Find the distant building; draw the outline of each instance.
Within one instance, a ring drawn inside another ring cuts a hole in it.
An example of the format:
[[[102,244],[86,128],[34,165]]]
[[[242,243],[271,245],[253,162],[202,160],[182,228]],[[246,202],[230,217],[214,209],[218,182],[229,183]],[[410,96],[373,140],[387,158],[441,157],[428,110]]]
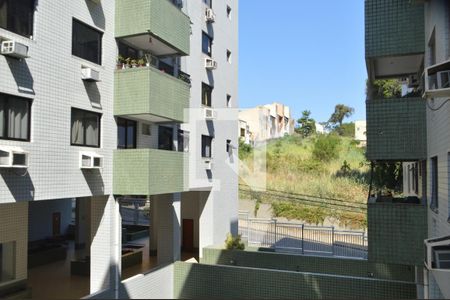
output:
[[[362,146],[366,146],[367,142],[366,126],[366,122],[365,120],[361,120],[359,121],[355,121],[355,140],[360,142],[361,147]]]
[[[246,121],[240,120],[239,121],[239,139],[243,140],[247,145],[252,144],[252,140],[251,135],[249,128],[249,126]]]
[[[253,108],[242,110],[239,114],[239,118],[242,122],[246,122],[249,127],[252,142],[257,142],[280,138],[286,135],[290,135],[294,133],[294,129],[295,122],[291,115],[291,111],[289,107],[279,103],[273,103]]]
[[[325,126],[320,123],[316,122],[315,125],[317,135],[318,134],[325,134],[326,132]]]

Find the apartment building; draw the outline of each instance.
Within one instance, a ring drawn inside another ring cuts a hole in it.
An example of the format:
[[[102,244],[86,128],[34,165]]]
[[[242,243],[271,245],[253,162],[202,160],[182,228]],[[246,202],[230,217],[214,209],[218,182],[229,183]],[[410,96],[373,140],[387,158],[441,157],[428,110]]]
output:
[[[133,0],[85,0],[63,1],[35,0],[2,0],[0,4],[0,40],[2,44],[0,60],[0,297],[78,298],[106,290],[111,297],[128,298],[145,288],[135,276],[184,258],[202,258],[201,248],[224,241],[227,232],[237,233],[237,117],[238,0],[217,1]],[[129,226],[122,222],[127,218],[121,207],[130,204],[147,208],[148,226]],[[130,243],[129,237],[142,238]],[[158,281],[162,292],[165,281]],[[124,288],[124,278],[130,286]]]
[[[290,108],[289,107],[279,103],[274,103],[242,110],[239,113],[239,119],[247,123],[249,127],[251,135],[253,138],[253,142],[260,142],[283,137],[286,135],[290,135],[294,133],[295,126],[295,122],[292,117]]]
[[[359,121],[355,121],[355,140],[358,141],[360,146],[366,146],[367,142],[367,122],[364,120],[357,120]]]
[[[450,290],[447,284],[450,280],[449,261],[450,249],[450,232],[449,213],[450,209],[449,186],[449,150],[450,146],[448,94],[450,65],[449,28],[450,4],[446,1],[435,0],[427,1],[380,1],[366,0],[366,58],[369,81],[367,104],[367,157],[374,162],[403,162],[404,194],[409,197],[402,199],[380,197],[370,204],[368,212],[369,230],[369,260],[371,247],[371,237],[376,236],[381,239],[372,239],[372,249],[377,248],[380,254],[384,252],[384,261],[411,263],[416,266],[416,280],[424,287],[421,295],[425,298],[450,298]],[[408,86],[403,88],[402,97],[391,99],[378,98],[371,88],[375,79],[393,78],[406,81]],[[379,229],[370,230],[371,224]],[[391,225],[384,228],[383,223]]]

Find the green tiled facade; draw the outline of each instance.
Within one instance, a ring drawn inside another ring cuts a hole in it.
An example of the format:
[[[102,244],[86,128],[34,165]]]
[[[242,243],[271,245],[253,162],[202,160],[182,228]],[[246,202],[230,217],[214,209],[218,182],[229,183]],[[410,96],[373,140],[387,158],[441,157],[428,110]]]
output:
[[[168,44],[172,47],[178,50],[180,55],[189,55],[190,47],[190,18],[185,14],[169,0],[116,0],[116,24],[115,33],[117,38],[141,35],[150,33],[154,36]]]
[[[203,298],[215,298],[222,299],[226,298],[237,299],[336,299],[340,298],[349,299],[416,299],[416,285],[410,282],[392,281],[373,279],[327,275],[258,269],[237,267],[204,265],[200,264],[191,264],[178,261],[175,265],[174,277],[174,298],[184,299]]]
[[[177,122],[187,122],[185,115],[185,109],[189,107],[190,91],[190,85],[155,68],[151,67],[142,67],[140,68],[133,68],[116,71],[115,77],[114,113],[116,116],[137,115],[152,115],[165,118]]]
[[[113,193],[116,195],[154,195],[181,192],[186,191],[186,185],[185,183],[187,171],[187,154],[181,152],[150,149],[131,149],[129,150],[116,150],[114,153],[113,166]]]
[[[288,271],[299,272],[327,274],[345,276],[350,276],[381,279],[414,282],[415,278],[414,268],[410,266],[378,263],[369,262],[365,260],[310,256],[294,255],[253,251],[231,251],[215,247],[203,248],[203,256],[200,263],[212,265],[225,265]]]
[[[370,160],[412,161],[426,159],[427,148],[426,137],[426,102],[421,98],[400,98],[398,99],[391,99],[369,100],[366,103],[367,125],[367,158]]]
[[[370,58],[386,56],[397,56],[421,53],[425,52],[424,5],[415,3],[410,0],[365,0],[365,37],[366,57]]]
[[[368,205],[368,258],[370,262],[385,263],[393,263],[409,265],[422,265],[424,260],[424,249],[423,242],[427,236],[427,206],[416,204],[405,204],[377,203]]]

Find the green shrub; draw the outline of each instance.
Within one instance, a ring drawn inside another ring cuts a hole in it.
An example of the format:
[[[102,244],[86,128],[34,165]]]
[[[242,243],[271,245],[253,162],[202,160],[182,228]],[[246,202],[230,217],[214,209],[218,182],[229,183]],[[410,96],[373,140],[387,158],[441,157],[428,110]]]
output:
[[[340,139],[333,135],[321,135],[317,137],[315,142],[312,154],[314,159],[324,162],[328,162],[332,160],[338,158],[339,154],[338,148],[340,144]]]
[[[241,240],[241,235],[239,235],[235,237],[229,233],[228,232],[225,242],[225,248],[228,250],[243,250],[245,249],[245,245]]]
[[[249,145],[245,143],[241,138],[239,141],[239,158],[240,160],[244,160],[248,157],[249,157],[253,150],[253,148]]]

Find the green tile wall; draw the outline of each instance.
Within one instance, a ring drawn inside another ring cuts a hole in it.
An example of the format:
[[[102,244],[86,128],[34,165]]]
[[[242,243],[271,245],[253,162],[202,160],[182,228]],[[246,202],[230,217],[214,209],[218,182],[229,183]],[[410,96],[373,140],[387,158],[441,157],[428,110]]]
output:
[[[392,263],[412,265],[422,265],[424,260],[423,254],[424,250],[423,242],[427,235],[427,209],[425,205],[403,204],[378,203],[368,205],[368,258],[370,262],[387,263]]]
[[[145,34],[149,32],[173,47],[178,50],[180,55],[189,55],[190,43],[190,18],[168,0],[116,0],[116,25],[115,32],[117,38]]]
[[[185,299],[199,298],[264,299],[336,299],[340,298],[351,299],[384,299],[388,298],[403,299],[416,299],[416,287],[414,283],[350,277],[342,277],[327,275],[310,274],[282,271],[269,270],[223,266],[216,266],[175,262],[174,298]]]
[[[189,107],[190,91],[190,86],[186,83],[174,77],[164,73],[152,67],[143,67],[121,70],[117,70],[115,74],[115,80],[114,113],[117,116],[147,114],[164,117],[177,122],[187,122],[185,115],[185,109]]]
[[[186,153],[149,149],[132,149],[128,150],[117,150],[114,152],[113,167],[113,192],[117,195],[151,195],[175,193],[185,191],[186,187],[185,183],[187,171],[187,162],[188,158]]]
[[[421,53],[425,51],[424,4],[413,4],[411,0],[365,0],[365,35],[366,57],[371,58],[385,56],[396,56]]]
[[[403,265],[391,265],[379,263],[374,263],[364,260],[311,256],[292,255],[277,253],[272,253],[252,251],[231,251],[213,247],[203,248],[203,257],[200,263],[212,265],[230,265],[246,267],[303,272],[319,273],[346,276],[367,277],[382,279],[414,282],[415,278],[414,267]]]
[[[427,148],[426,139],[426,102],[421,98],[400,98],[397,99],[370,100],[366,102],[367,126],[367,159],[372,160],[416,161],[414,160],[426,159]]]

